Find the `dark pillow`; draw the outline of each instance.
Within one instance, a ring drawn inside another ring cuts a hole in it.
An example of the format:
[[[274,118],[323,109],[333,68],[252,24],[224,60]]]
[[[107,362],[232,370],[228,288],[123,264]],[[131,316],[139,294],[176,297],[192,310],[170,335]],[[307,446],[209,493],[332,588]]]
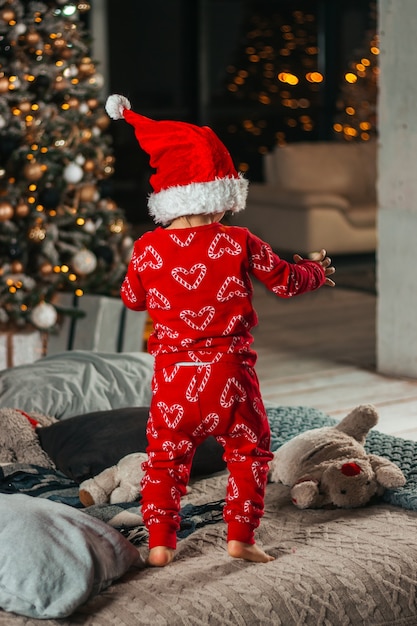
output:
[[[79,483],[88,478],[95,476],[105,469],[114,465],[123,457],[133,452],[145,452],[147,444],[146,429],[149,407],[130,407],[89,413],[61,420],[49,426],[39,428],[37,432],[41,446],[61,472]],[[223,449],[213,437],[209,437],[197,448],[193,461],[191,477],[207,475],[225,469],[225,464],[222,459]]]

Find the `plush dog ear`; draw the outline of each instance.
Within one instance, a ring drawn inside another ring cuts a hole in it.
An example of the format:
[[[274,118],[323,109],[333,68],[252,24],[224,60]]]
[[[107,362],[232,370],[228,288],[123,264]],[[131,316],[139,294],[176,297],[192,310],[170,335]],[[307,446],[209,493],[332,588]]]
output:
[[[298,482],[291,488],[291,496],[293,504],[298,508],[303,509],[311,507],[315,502],[319,494],[318,481],[311,479],[306,479]]]
[[[373,405],[368,404],[366,405],[360,405],[355,408],[342,420],[334,428],[341,431],[357,440],[357,441],[363,445],[370,429],[378,423],[378,413]]]

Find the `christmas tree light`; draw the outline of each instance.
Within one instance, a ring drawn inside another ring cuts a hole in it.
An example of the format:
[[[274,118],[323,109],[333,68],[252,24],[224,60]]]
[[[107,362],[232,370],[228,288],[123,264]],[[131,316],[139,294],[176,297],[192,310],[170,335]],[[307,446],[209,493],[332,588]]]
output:
[[[56,322],[55,296],[62,290],[76,294],[117,294],[131,252],[132,242],[123,212],[108,196],[108,179],[114,172],[114,159],[106,130],[109,123],[100,95],[103,79],[90,55],[88,37],[81,17],[90,7],[88,2],[52,1],[0,0],[0,328],[33,326],[49,330]]]

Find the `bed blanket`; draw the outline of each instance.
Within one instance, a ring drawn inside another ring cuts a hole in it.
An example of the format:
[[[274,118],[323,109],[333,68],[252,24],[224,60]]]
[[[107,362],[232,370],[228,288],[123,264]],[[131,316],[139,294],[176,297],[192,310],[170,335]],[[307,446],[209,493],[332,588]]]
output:
[[[413,626],[417,623],[417,553],[416,472],[417,444],[372,431],[366,440],[369,451],[383,455],[398,463],[408,479],[405,487],[385,494],[384,499],[360,509],[342,510],[298,510],[290,501],[288,489],[278,484],[268,484],[264,517],[258,531],[257,541],[277,560],[267,564],[250,563],[228,558],[226,550],[226,527],[222,520],[223,501],[228,473],[223,472],[193,481],[191,493],[183,497],[178,549],[173,563],[168,568],[149,568],[129,571],[118,581],[77,607],[71,615],[62,619],[43,619],[42,626],[66,626],[78,624],[85,626],[124,626],[156,624],[163,626],[191,626],[208,623],[212,626],[348,626]],[[60,472],[30,465],[14,464],[0,468],[0,492],[24,494],[64,504],[79,510],[78,485]],[[268,407],[273,450],[301,431],[335,423],[332,419],[319,411],[304,407]],[[114,527],[141,551],[146,549],[146,532],[141,522],[137,502],[86,508],[85,516],[94,516]],[[24,616],[0,611],[0,626],[28,626],[38,622]]]
[[[141,545],[147,541],[147,533],[142,523],[142,519],[139,502],[94,505],[85,509],[78,497],[79,485],[58,471],[28,464],[10,464],[0,468],[0,493],[12,494],[18,493],[47,499],[81,509],[86,513],[116,528],[135,545]],[[195,506],[188,504],[181,510],[181,525],[178,534],[179,539],[186,537],[200,527],[210,524],[216,523],[221,520],[224,501],[220,500]]]

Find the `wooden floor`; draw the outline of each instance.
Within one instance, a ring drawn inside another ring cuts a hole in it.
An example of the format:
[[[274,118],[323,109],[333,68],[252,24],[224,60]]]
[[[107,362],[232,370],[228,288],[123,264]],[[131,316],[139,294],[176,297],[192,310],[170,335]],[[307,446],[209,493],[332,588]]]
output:
[[[338,288],[323,288],[318,291],[287,300],[277,299],[257,283],[254,301],[259,318],[259,326],[254,330],[255,348],[258,353],[257,370],[265,403],[285,405],[299,405],[315,407],[339,420],[358,404],[373,403],[379,412],[379,422],[376,428],[383,432],[417,441],[417,380],[389,378],[375,372],[375,326],[376,296],[369,293]]]

